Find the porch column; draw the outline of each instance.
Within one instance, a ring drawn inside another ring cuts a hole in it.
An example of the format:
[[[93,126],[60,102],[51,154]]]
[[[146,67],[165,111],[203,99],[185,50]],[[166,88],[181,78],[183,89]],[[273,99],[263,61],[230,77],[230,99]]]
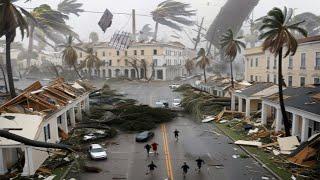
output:
[[[251,110],[250,99],[248,99],[250,98],[246,99],[246,117],[249,117],[250,115]]]
[[[75,119],[75,111],[73,106],[69,111],[70,111],[70,116],[71,126],[72,128],[75,127],[76,124]]]
[[[88,114],[90,108],[89,105],[89,97],[86,97],[84,101],[85,105],[85,110]]]
[[[243,100],[240,96],[238,99],[238,111],[241,112],[242,112],[242,108],[243,110],[242,106],[243,102],[242,104],[243,101],[241,100]]]
[[[67,117],[67,113],[65,112],[61,115],[62,121],[62,128],[64,132],[68,134],[68,126]]]
[[[34,174],[35,172],[33,161],[33,159],[32,148],[30,147],[26,147],[24,148],[25,158],[25,163],[23,169],[23,171],[21,175],[24,176],[29,176]]]
[[[281,130],[282,122],[282,116],[280,108],[276,108],[276,120],[275,127],[275,131],[278,132]]]
[[[231,96],[231,111],[235,111],[235,96],[233,93]]]
[[[77,110],[77,114],[76,115],[77,119],[81,121],[82,119],[82,114],[81,103],[78,103],[77,108],[76,106]]]
[[[263,125],[266,125],[267,123],[267,117],[268,113],[267,106],[266,104],[262,102],[262,106],[261,117],[261,121]]]
[[[3,174],[7,173],[8,169],[7,171],[6,161],[5,163],[6,159],[5,161],[4,149],[2,148],[0,148],[0,175],[5,175]]]
[[[293,115],[292,124],[292,136],[298,136],[298,120],[297,116],[299,116],[295,114],[291,114]]]
[[[301,142],[307,141],[308,139],[308,130],[309,130],[308,128],[309,124],[309,120],[307,118],[303,117],[302,118],[302,123],[301,138]]]

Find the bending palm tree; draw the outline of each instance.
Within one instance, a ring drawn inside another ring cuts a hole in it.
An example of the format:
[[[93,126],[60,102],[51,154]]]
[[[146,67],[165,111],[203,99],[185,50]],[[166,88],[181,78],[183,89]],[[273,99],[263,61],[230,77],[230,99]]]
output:
[[[232,64],[235,59],[237,55],[237,54],[241,52],[242,48],[244,49],[246,46],[246,44],[239,40],[243,38],[241,37],[236,37],[231,29],[227,29],[229,30],[224,34],[222,36],[220,43],[221,47],[224,51],[224,55],[228,58],[230,62],[231,80],[232,88],[234,88],[233,68],[233,66]]]
[[[74,46],[73,45],[73,37],[71,36],[69,36],[65,45],[60,45],[64,48],[62,57],[64,61],[69,67],[73,67],[75,71],[81,80],[81,78],[82,78],[76,67],[78,56]]]
[[[193,60],[188,59],[186,62],[185,67],[189,75],[191,75],[192,71],[194,68],[194,64]]]
[[[279,97],[279,101],[281,109],[285,130],[286,136],[290,136],[290,126],[288,118],[286,112],[283,97],[283,90],[282,88],[283,84],[282,65],[283,51],[283,47],[286,47],[286,51],[284,57],[286,57],[289,55],[295,55],[298,45],[297,41],[291,32],[295,31],[301,34],[305,37],[307,36],[307,31],[299,26],[305,21],[302,21],[294,23],[290,23],[292,15],[292,9],[287,10],[286,6],[283,11],[279,8],[275,8],[268,12],[267,16],[261,18],[263,24],[260,29],[263,33],[259,37],[259,39],[265,39],[263,43],[263,50],[268,50],[272,53],[279,58],[278,63],[278,75]]]
[[[10,92],[10,94],[12,98],[16,96],[13,79],[11,63],[11,59],[10,55],[11,51],[11,43],[13,42],[16,35],[16,28],[19,28],[22,36],[23,39],[26,30],[27,34],[28,37],[28,25],[25,19],[22,15],[23,14],[31,19],[32,17],[27,11],[20,7],[14,5],[11,0],[2,0],[0,4],[0,38],[5,35],[6,41],[6,67]]]
[[[83,62],[83,63],[82,67],[83,66],[87,68],[88,68],[89,74],[90,79],[92,79],[92,68],[94,68],[94,67],[98,69],[101,64],[101,60],[94,54],[94,52],[93,48],[88,48],[86,54],[87,52],[87,55]]]
[[[159,23],[160,24],[167,26],[176,30],[180,31],[183,29],[178,25],[180,24],[184,25],[189,26],[193,25],[193,21],[192,21],[186,18],[189,18],[195,15],[195,10],[188,10],[186,9],[190,7],[190,4],[183,3],[172,0],[167,0],[159,4],[155,10],[151,12],[153,19],[156,23],[155,27],[154,38],[153,38],[156,42],[158,30]]]
[[[197,60],[196,66],[201,68],[203,71],[205,83],[207,82],[206,75],[206,69],[207,65],[211,64],[210,63],[209,59],[206,55],[205,49],[203,48],[202,47],[198,53],[198,55],[195,59]]]

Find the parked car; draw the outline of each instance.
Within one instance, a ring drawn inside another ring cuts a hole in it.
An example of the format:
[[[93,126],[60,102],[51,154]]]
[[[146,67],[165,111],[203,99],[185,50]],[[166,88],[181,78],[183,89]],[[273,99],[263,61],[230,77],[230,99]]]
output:
[[[169,103],[166,101],[156,101],[155,106],[159,108],[168,108],[169,107]]]
[[[172,107],[175,108],[181,107],[181,99],[176,98],[176,99],[173,100]]]
[[[89,148],[89,154],[91,159],[96,160],[103,159],[107,159],[107,155],[106,151],[101,145],[97,144],[91,144]]]
[[[169,88],[174,89],[178,88],[182,85],[176,84],[171,84],[170,83]]]
[[[143,131],[145,132],[138,133],[136,136],[136,142],[146,142],[154,136],[154,133],[150,131]]]

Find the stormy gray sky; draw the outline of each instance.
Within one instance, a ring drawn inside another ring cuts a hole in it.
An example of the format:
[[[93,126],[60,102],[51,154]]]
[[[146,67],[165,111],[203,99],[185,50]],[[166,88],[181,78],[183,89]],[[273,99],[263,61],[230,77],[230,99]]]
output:
[[[87,41],[89,33],[93,31],[98,32],[100,39],[104,41],[108,40],[114,31],[118,30],[131,31],[131,21],[130,16],[124,15],[114,14],[113,26],[104,33],[103,33],[97,24],[102,14],[100,13],[95,13],[83,12],[80,17],[72,15],[67,23],[74,28],[74,31],[78,32],[82,40]],[[162,0],[77,0],[83,4],[83,8],[87,11],[102,12],[107,8],[114,13],[130,13],[132,9],[136,9],[136,14],[150,15],[150,13]],[[320,0],[260,0],[259,4],[254,11],[254,17],[257,18],[265,15],[267,11],[276,6],[281,7],[286,6],[292,8],[297,8],[294,13],[299,13],[307,11],[320,15],[319,10],[320,4]],[[200,21],[201,17],[205,17],[205,27],[208,27],[218,13],[220,9],[227,0],[181,0],[179,1],[190,3],[193,8],[197,10],[197,16],[193,19],[196,21]],[[35,7],[41,4],[48,4],[55,8],[60,0],[34,0],[28,3],[23,3],[24,1],[19,2],[18,4],[24,7],[31,8]],[[141,29],[143,25],[149,24],[154,28],[154,23],[151,17],[141,16],[136,16],[137,26],[137,30]],[[159,30],[159,37],[168,39],[174,32],[170,29],[160,25]],[[186,32],[182,32],[178,33],[184,38],[184,43],[190,45],[190,43],[187,39],[186,33],[190,34],[190,36],[195,36],[191,28],[185,28]]]

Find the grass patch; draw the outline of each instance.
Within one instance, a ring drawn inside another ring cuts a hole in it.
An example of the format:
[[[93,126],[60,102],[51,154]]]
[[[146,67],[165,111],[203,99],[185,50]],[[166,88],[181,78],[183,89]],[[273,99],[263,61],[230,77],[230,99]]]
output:
[[[255,147],[245,146],[247,147],[242,146],[247,150],[252,154],[253,154],[259,159],[269,168],[275,173],[283,179],[290,179],[291,175],[291,173],[287,170],[281,167],[280,167],[278,163],[273,161],[274,158],[278,158],[273,155],[273,154],[266,152],[262,149]],[[240,133],[232,130],[228,126],[227,124],[221,124],[215,123],[215,125],[227,135],[231,137],[236,140],[245,140],[248,138],[247,137],[244,133]]]

